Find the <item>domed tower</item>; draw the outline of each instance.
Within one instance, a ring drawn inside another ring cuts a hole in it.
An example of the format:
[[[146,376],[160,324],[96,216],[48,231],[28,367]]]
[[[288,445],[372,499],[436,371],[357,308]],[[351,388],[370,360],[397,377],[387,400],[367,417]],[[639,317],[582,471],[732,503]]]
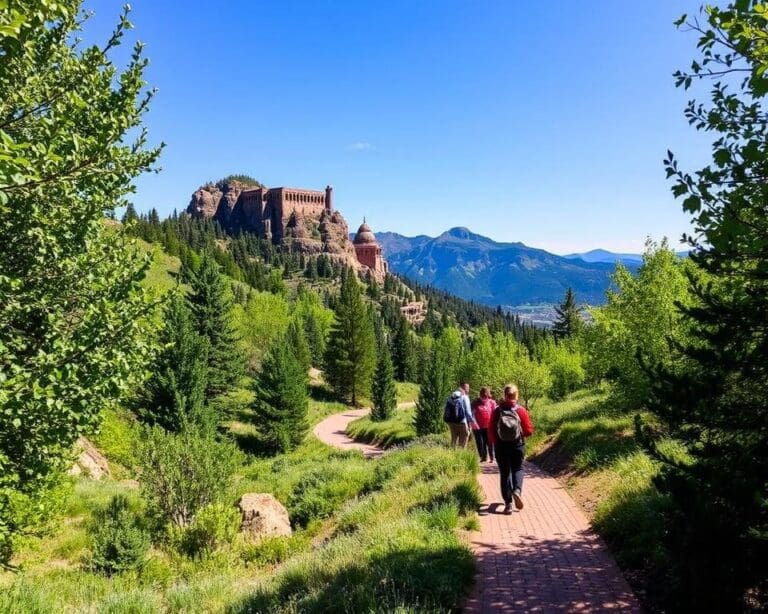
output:
[[[359,228],[353,242],[357,258],[360,263],[370,268],[377,277],[383,277],[387,271],[387,264],[383,258],[381,249],[373,232],[364,219],[363,223]]]

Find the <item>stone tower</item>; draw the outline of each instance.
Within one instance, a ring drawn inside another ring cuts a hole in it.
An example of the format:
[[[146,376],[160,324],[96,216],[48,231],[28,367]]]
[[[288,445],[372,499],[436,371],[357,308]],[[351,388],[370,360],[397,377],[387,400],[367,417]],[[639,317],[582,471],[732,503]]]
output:
[[[372,230],[365,221],[359,228],[353,242],[357,258],[360,263],[370,269],[376,279],[383,280],[388,270],[388,266],[383,257],[381,249]]]

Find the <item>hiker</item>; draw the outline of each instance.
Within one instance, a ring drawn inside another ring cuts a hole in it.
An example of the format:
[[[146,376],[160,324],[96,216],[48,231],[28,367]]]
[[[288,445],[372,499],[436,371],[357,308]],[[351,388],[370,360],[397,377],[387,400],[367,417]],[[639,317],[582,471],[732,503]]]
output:
[[[493,411],[497,408],[497,404],[492,397],[490,388],[485,386],[480,389],[480,394],[473,404],[473,412],[476,423],[472,427],[479,456],[482,462],[494,462],[494,446],[489,442],[488,429]]]
[[[444,421],[448,424],[451,435],[451,446],[456,447],[465,448],[469,437],[470,425],[474,426],[476,423],[472,413],[469,397],[469,384],[463,381],[457,390],[453,392],[446,402],[444,413]]]
[[[523,481],[523,462],[525,451],[525,439],[533,434],[533,425],[526,408],[518,404],[518,387],[512,383],[504,388],[504,398],[492,414],[488,433],[490,442],[494,447],[500,475],[501,491],[502,497],[505,503],[504,514],[511,514],[513,501],[517,510],[523,509],[522,489]]]

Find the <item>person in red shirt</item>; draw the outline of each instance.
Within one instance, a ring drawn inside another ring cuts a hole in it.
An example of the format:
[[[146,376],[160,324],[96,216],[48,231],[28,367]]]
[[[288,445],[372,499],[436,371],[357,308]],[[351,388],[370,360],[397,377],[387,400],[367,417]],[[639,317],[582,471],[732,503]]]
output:
[[[476,423],[472,427],[479,455],[482,462],[490,461],[494,462],[494,449],[489,440],[488,432],[491,416],[497,405],[495,401],[492,397],[490,388],[483,386],[480,390],[480,397],[473,402],[474,415]]]
[[[523,509],[522,491],[523,481],[523,461],[525,453],[525,439],[533,434],[533,426],[528,412],[526,408],[518,404],[518,387],[511,383],[504,388],[504,399],[492,413],[490,424],[488,431],[489,441],[494,447],[500,475],[501,493],[505,503],[504,514],[511,514],[513,501],[517,510]]]

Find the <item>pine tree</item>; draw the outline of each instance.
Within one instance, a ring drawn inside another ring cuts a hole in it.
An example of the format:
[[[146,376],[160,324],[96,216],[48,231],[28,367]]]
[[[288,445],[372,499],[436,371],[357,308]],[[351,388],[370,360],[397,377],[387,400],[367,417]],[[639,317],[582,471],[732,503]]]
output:
[[[575,335],[580,329],[582,325],[582,320],[576,303],[575,296],[570,286],[566,292],[563,302],[555,310],[557,317],[553,325],[552,331],[556,340],[561,340],[569,338]]]
[[[306,371],[297,359],[286,337],[280,337],[273,344],[264,361],[254,387],[256,397],[253,408],[256,415],[255,423],[268,450],[274,453],[291,451],[302,442],[308,430],[308,380]]]
[[[127,224],[132,223],[138,220],[138,216],[133,203],[128,202],[126,209],[122,218],[122,224],[126,225]]]
[[[208,352],[207,341],[196,332],[191,313],[181,297],[175,296],[169,302],[164,312],[163,327],[158,340],[162,348],[153,365],[152,373],[141,394],[138,415],[149,424],[157,424],[170,431],[180,431],[185,424],[193,423],[208,427],[208,421],[204,410],[207,378],[207,364]]]
[[[394,366],[396,379],[402,382],[414,380],[416,368],[415,361],[415,353],[412,330],[406,318],[400,316],[392,341],[392,355]]]
[[[208,340],[208,380],[206,388],[206,401],[225,392],[237,383],[244,370],[244,359],[238,348],[238,339],[231,316],[233,302],[225,280],[221,275],[212,254],[206,252],[203,257],[198,271],[192,275],[191,282],[192,290],[188,297],[189,306],[192,312],[198,333]]]
[[[669,611],[764,611],[768,606],[768,409],[768,217],[768,137],[765,98],[768,93],[765,5],[758,2],[732,2],[723,8],[707,7],[703,21],[677,21],[698,34],[702,56],[691,64],[691,73],[676,72],[677,85],[687,88],[694,82],[715,77],[710,105],[691,100],[685,112],[690,124],[714,134],[713,163],[692,174],[681,171],[671,152],[665,162],[668,177],[674,177],[673,195],[684,198],[683,209],[692,214],[696,236],[687,238],[693,250],[691,258],[705,272],[704,279],[689,275],[697,303],[682,309],[693,329],[693,341],[680,344],[691,362],[687,369],[663,369],[653,373],[656,384],[650,409],[663,420],[665,435],[684,446],[685,456],[656,445],[652,430],[640,429],[644,442],[664,466],[657,485],[673,504],[664,526],[674,561]],[[717,76],[738,71],[736,78]]]
[[[441,433],[446,429],[443,417],[445,402],[451,392],[452,384],[452,375],[444,354],[440,347],[436,344],[431,353],[420,384],[420,389],[414,416],[414,426],[418,436]]]
[[[322,364],[326,346],[326,342],[316,316],[313,310],[309,309],[304,313],[303,322],[305,335],[310,351],[313,365],[318,365]]]
[[[371,412],[371,419],[375,421],[383,421],[391,418],[397,406],[396,389],[393,374],[393,366],[388,347],[385,342],[380,348],[378,360],[372,388],[372,396],[373,406]]]
[[[300,320],[295,316],[289,324],[287,331],[287,341],[300,365],[302,366],[305,372],[308,372],[312,365],[312,357],[308,343]]]
[[[340,397],[350,400],[355,406],[361,396],[367,396],[370,392],[371,380],[375,367],[376,355],[374,330],[355,275],[347,271],[344,276],[335,315],[335,319],[327,346],[325,359],[327,380]]]

